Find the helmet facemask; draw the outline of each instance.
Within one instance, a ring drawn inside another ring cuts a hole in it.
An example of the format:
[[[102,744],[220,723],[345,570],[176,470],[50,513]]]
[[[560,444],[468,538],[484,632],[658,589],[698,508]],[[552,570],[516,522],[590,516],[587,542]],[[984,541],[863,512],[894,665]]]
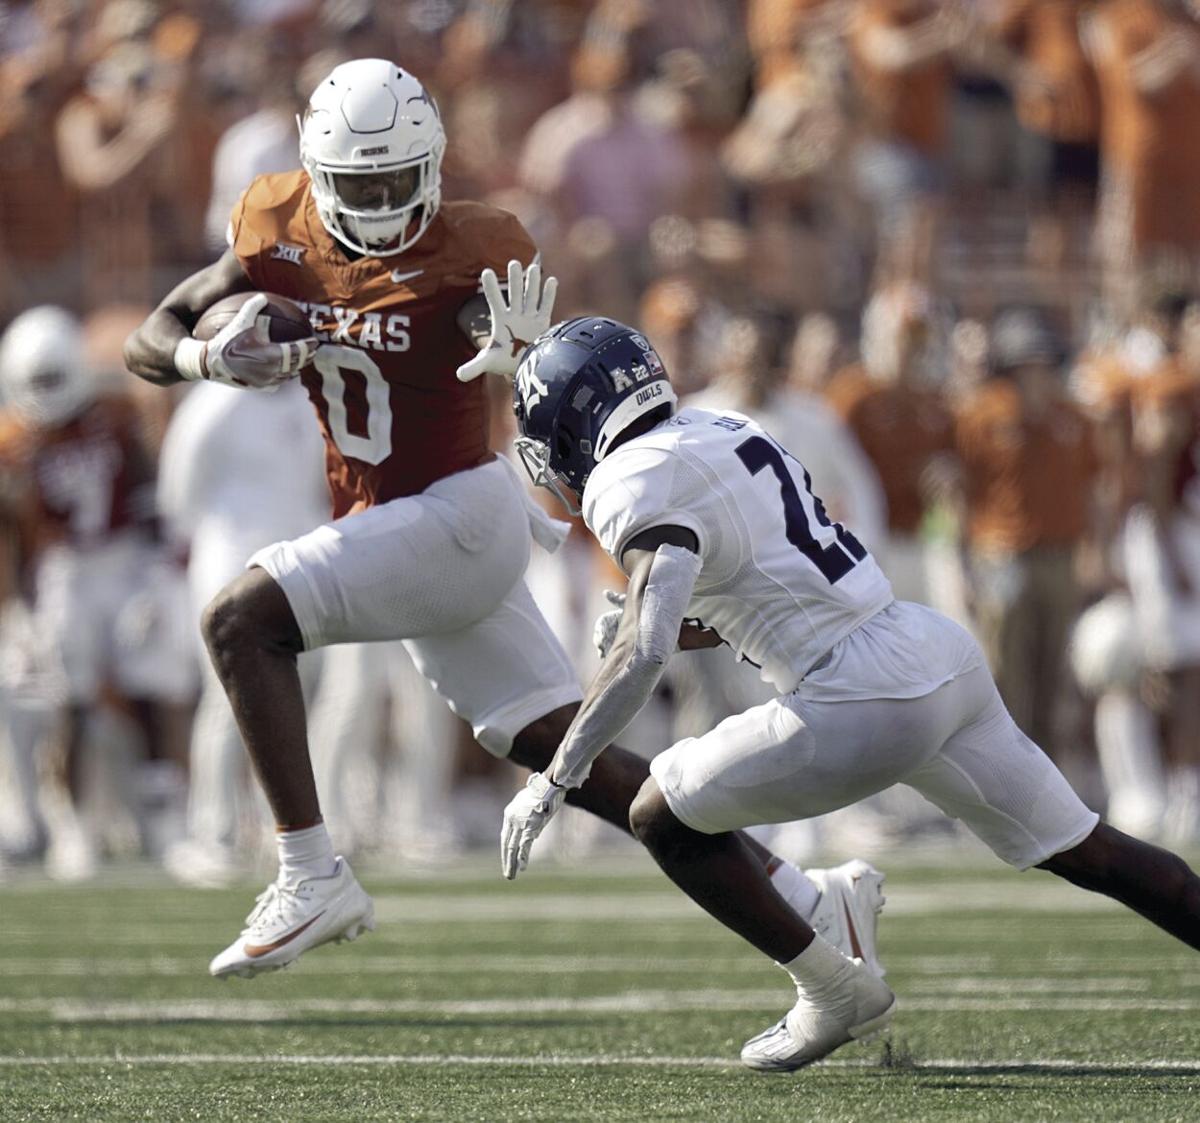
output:
[[[550,449],[545,442],[527,437],[517,437],[514,441],[514,448],[531,481],[535,487],[545,488],[554,494],[572,516],[579,516],[582,512],[581,505],[573,500],[569,482],[550,466]]]
[[[414,245],[429,227],[440,204],[440,167],[445,142],[440,142],[434,149],[410,161],[381,168],[371,167],[340,167],[301,157],[312,181],[314,198],[322,221],[330,233],[350,249],[365,256],[382,257],[400,253]],[[395,199],[400,182],[410,175],[413,188],[406,199]],[[364,189],[356,192],[355,181],[363,181]],[[380,202],[368,206],[372,195]]]
[[[79,370],[56,365],[44,365],[26,372],[11,382],[8,388],[13,408],[30,423],[42,428],[55,428],[72,420],[89,404],[93,397],[89,377]]]
[[[72,420],[82,412],[95,396],[95,384],[86,364],[82,334],[77,320],[62,308],[41,305],[21,313],[11,324],[0,341],[0,398],[29,424],[44,429],[55,428]]]
[[[678,401],[659,358],[645,338],[626,326],[602,317],[586,317],[560,323],[534,341],[523,353],[514,378],[514,407],[521,435],[515,442],[515,449],[534,485],[551,490],[573,516],[582,512],[566,489],[581,497],[596,466],[620,443],[621,435],[642,418],[663,409],[668,417]]]

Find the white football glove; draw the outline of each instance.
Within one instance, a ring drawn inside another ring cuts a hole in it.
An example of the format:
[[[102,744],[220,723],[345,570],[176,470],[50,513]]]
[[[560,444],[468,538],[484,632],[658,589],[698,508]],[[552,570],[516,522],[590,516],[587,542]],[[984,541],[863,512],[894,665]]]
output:
[[[475,357],[457,368],[457,378],[463,382],[469,382],[486,373],[500,374],[512,380],[516,371],[520,355],[524,348],[550,327],[558,283],[555,277],[549,275],[542,283],[540,263],[535,262],[525,271],[517,260],[508,262],[508,303],[493,269],[487,268],[481,273],[481,282],[491,318],[491,336]]]
[[[626,593],[605,589],[605,598],[615,607],[600,614],[595,620],[592,639],[601,659],[605,659],[615,639],[624,611]]]
[[[505,809],[501,837],[501,863],[504,877],[510,880],[526,868],[531,847],[533,843],[561,806],[565,798],[566,789],[550,781],[544,774],[534,773]]]
[[[314,337],[288,342],[272,342],[269,337],[270,319],[259,314],[267,303],[267,295],[259,293],[246,301],[233,319],[204,346],[202,362],[206,377],[210,380],[236,386],[271,389],[297,376],[312,359],[319,341]]]

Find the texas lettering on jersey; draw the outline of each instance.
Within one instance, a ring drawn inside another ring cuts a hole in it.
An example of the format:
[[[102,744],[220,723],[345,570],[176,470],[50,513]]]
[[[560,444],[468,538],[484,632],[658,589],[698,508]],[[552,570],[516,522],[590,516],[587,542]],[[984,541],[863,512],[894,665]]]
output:
[[[355,308],[298,300],[297,304],[308,313],[316,338],[322,342],[355,346],[374,351],[405,352],[410,349],[411,316],[401,313],[361,312]]]
[[[231,220],[231,245],[253,287],[290,298],[306,310],[322,345],[301,378],[316,411],[326,444],[326,464],[335,517],[424,490],[436,480],[478,464],[489,455],[487,401],[482,380],[463,385],[455,376],[456,367],[474,355],[474,348],[456,322],[463,305],[478,293],[480,271],[490,266],[503,276],[510,258],[528,266],[537,250],[514,215],[476,202],[445,203],[419,242],[399,256],[350,260],[321,224],[306,175],[299,171],[257,177],[236,205]],[[275,252],[280,244],[304,250],[282,257]]]

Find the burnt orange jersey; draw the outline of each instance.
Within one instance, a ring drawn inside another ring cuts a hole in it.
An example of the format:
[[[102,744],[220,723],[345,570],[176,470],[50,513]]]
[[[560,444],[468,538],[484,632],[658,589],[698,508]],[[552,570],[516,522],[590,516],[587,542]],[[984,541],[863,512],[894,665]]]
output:
[[[73,420],[51,429],[33,429],[11,414],[0,416],[0,466],[9,480],[8,492],[20,500],[20,514],[32,547],[60,540],[82,548],[100,544],[115,533],[145,521],[153,514],[153,473],[142,439],[140,417],[131,399],[113,396],[98,399]]]
[[[936,392],[903,384],[883,385],[871,379],[859,366],[851,366],[836,374],[827,388],[827,399],[849,427],[876,469],[886,496],[889,528],[893,533],[910,534],[918,531],[925,506],[920,484],[922,474],[937,455],[953,450],[954,432],[952,415]]]
[[[973,547],[992,552],[1021,552],[1038,546],[1071,546],[1081,541],[1088,529],[1097,462],[1092,430],[1081,411],[1067,401],[1055,402],[1042,417],[1029,414],[1017,387],[1007,379],[995,378],[985,383],[959,412],[956,429],[957,446],[963,468],[968,515],[968,536]]]
[[[321,224],[305,172],[295,171],[257,177],[236,205],[231,222],[232,247],[254,288],[284,295],[306,308],[322,346],[302,377],[326,440],[326,464],[335,517],[419,492],[438,479],[480,463],[488,454],[488,409],[483,379],[464,385],[456,379],[456,368],[476,351],[456,322],[462,306],[479,292],[479,273],[489,265],[503,275],[510,258],[529,265],[537,251],[515,216],[496,208],[471,202],[446,203],[415,246],[396,256],[350,260]]]

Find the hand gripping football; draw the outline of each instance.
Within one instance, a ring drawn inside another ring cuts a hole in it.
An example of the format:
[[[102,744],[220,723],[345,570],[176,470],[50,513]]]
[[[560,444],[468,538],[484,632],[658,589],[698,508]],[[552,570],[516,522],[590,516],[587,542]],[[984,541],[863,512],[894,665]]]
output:
[[[306,313],[294,302],[276,294],[266,293],[267,302],[259,315],[269,320],[269,337],[271,342],[289,342],[312,337],[313,328]],[[192,336],[199,340],[208,341],[220,332],[236,315],[246,301],[257,294],[251,290],[230,295],[216,302],[203,312],[193,329]]]

